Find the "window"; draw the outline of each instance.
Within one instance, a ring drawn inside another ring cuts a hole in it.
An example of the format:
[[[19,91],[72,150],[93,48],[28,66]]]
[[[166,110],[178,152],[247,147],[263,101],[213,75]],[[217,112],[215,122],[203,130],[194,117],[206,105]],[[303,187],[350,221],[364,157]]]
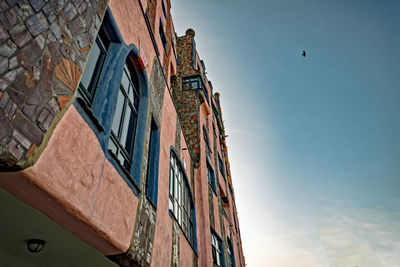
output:
[[[201,77],[191,77],[187,78],[184,78],[182,79],[183,89],[190,90],[200,89],[202,88],[202,84],[200,78]]]
[[[216,189],[215,178],[214,172],[212,168],[209,164],[208,162],[207,164],[207,174],[208,182],[211,186],[214,192],[216,193]]]
[[[224,179],[225,180],[226,180],[224,168],[223,162],[220,156],[221,155],[218,155],[219,169]]]
[[[190,188],[187,177],[183,169],[182,165],[180,161],[173,151],[171,149],[170,164],[170,170],[169,193],[169,208],[178,222],[191,245],[195,247],[195,215],[194,204],[191,193]]]
[[[158,127],[153,117],[152,119],[149,146],[149,150],[147,174],[148,175],[147,179],[146,194],[149,200],[153,205],[155,207],[157,207],[158,187],[158,177],[159,161],[160,139],[160,132]]]
[[[164,33],[164,29],[161,18],[160,17],[159,28],[159,32],[160,38],[162,42],[163,47],[166,53],[167,51],[167,41]]]
[[[203,70],[203,72],[207,72],[206,71],[205,65],[203,60],[200,61],[200,62],[202,66]]]
[[[211,159],[211,150],[208,137],[207,130],[206,132],[205,127],[203,127],[203,137],[205,141],[205,150],[206,158],[210,164],[212,162]]]
[[[80,82],[78,91],[78,95],[84,99],[86,103],[90,108],[93,102],[96,89],[106,56],[110,41],[105,31],[104,26],[102,26],[96,39],[92,46],[90,54],[87,61],[85,69]]]
[[[165,7],[164,0],[161,1],[162,5],[162,8],[164,17],[167,18],[166,8]]]
[[[209,98],[207,88],[204,87],[201,79],[200,76],[196,76],[192,77],[187,77],[182,79],[182,86],[183,90],[195,90],[200,89],[202,90],[207,101],[208,102],[209,102]]]
[[[110,139],[108,145],[108,149],[123,168],[129,174],[132,162],[133,148],[137,119],[138,116],[139,100],[138,81],[136,76],[136,72],[132,62],[128,59],[125,65],[120,86],[118,93],[117,104],[115,109],[114,118],[112,123]]]
[[[218,266],[223,266],[223,253],[222,242],[220,238],[213,232],[211,234],[212,250],[213,262]]]
[[[95,134],[106,157],[110,162],[135,195],[139,197],[143,158],[145,147],[146,129],[148,114],[148,89],[146,72],[138,63],[140,55],[135,44],[126,44],[123,39],[113,18],[111,10],[107,8],[97,37],[91,48],[87,63],[79,85],[78,96],[74,105]]]
[[[229,267],[233,267],[235,266],[235,262],[234,258],[233,247],[230,239],[228,236],[227,240],[228,246],[227,250],[228,249],[227,253],[228,255],[227,262],[226,266]]]

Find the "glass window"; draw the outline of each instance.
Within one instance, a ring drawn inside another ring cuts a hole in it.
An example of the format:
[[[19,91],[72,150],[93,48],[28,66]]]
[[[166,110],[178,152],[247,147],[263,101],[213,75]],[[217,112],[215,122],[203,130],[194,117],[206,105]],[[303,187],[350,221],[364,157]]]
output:
[[[208,182],[211,186],[214,192],[216,192],[216,190],[215,177],[214,172],[211,166],[207,163],[207,174]]]
[[[148,162],[147,173],[146,194],[149,200],[155,208],[157,207],[158,191],[158,179],[159,161],[160,139],[160,132],[158,127],[153,117],[152,117],[149,146],[149,151]]]
[[[82,75],[78,91],[78,95],[84,99],[88,106],[92,105],[97,85],[103,66],[106,56],[107,50],[109,46],[110,42],[105,31],[104,27],[102,26],[96,39],[92,47],[86,64],[85,69]]]
[[[160,20],[159,25],[159,32],[160,38],[162,42],[163,47],[165,51],[166,53],[167,51],[167,41],[164,33],[164,29],[161,18]]]
[[[194,203],[190,191],[190,187],[180,163],[178,163],[178,160],[173,152],[171,152],[170,163],[170,170],[169,203],[169,208],[172,212],[192,246],[194,246],[194,238],[195,234],[194,221]]]
[[[233,247],[230,239],[228,236],[227,241],[228,246],[227,250],[228,249],[227,253],[228,258],[226,260],[226,264],[227,262],[226,266],[229,267],[233,267],[235,266],[235,262],[234,258]]]
[[[219,167],[219,169],[224,179],[225,181],[226,179],[225,174],[223,161],[222,160],[220,156],[221,155],[218,155]]]
[[[111,129],[111,134],[109,144],[109,150],[119,162],[119,163],[125,170],[129,174],[131,166],[132,160],[134,139],[136,130],[136,126],[138,114],[139,100],[139,92],[137,86],[137,78],[135,69],[129,58],[125,65],[118,94],[117,104],[115,109],[114,118]]]
[[[201,89],[202,87],[202,85],[199,77],[191,77],[187,78],[185,78],[182,80],[183,86],[188,88],[186,89]]]
[[[167,18],[166,8],[165,7],[164,0],[160,1],[162,2],[162,8],[164,17]]]
[[[223,261],[222,244],[221,240],[217,237],[215,233],[212,232],[211,235],[212,246],[212,250],[213,262],[218,266],[222,266]]]

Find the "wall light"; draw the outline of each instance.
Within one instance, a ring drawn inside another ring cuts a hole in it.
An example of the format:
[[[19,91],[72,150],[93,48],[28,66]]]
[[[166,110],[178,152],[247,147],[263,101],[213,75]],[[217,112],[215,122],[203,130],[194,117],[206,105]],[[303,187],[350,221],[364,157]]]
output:
[[[38,253],[43,250],[44,247],[46,243],[44,240],[38,239],[30,239],[28,240],[27,241],[27,246],[28,250],[32,253]]]

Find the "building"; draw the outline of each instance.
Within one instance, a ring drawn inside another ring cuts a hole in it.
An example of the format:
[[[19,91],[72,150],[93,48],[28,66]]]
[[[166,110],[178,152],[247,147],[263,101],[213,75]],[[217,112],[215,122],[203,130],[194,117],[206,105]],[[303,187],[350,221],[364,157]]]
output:
[[[0,261],[8,266],[245,266],[219,97],[207,78],[205,64],[196,51],[195,33],[191,28],[182,36],[176,35],[170,12],[171,0],[8,0],[0,2],[0,189],[1,228]]]

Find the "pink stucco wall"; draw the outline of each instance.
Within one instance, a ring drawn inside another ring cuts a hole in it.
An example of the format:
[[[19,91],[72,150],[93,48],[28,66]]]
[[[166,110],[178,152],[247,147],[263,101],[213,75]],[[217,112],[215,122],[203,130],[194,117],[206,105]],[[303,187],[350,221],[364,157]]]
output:
[[[30,206],[34,207],[95,248],[107,255],[122,253],[128,249],[131,241],[138,201],[136,197],[105,156],[95,135],[73,106],[71,106],[56,127],[47,146],[36,163],[32,166],[22,171],[14,173],[0,173],[1,186]]]
[[[185,236],[183,232],[181,230],[180,237],[180,266],[192,266],[193,264],[193,257],[194,253],[193,250]]]
[[[129,45],[130,44],[134,44],[139,49],[143,49],[143,54],[145,54],[149,65],[147,66],[146,71],[149,78],[150,76],[152,67],[152,63],[153,59],[156,54],[153,47],[150,34],[147,28],[145,20],[142,13],[141,8],[138,1],[119,0],[117,1],[110,1],[109,6],[125,43]]]
[[[169,182],[170,146],[175,143],[176,119],[176,112],[171,99],[167,91],[165,94],[163,106],[163,113],[160,134],[160,148],[159,171],[158,207],[157,208],[157,222],[155,230],[155,236],[153,246],[153,256],[151,266],[170,266],[172,246],[172,220],[169,215],[168,210]]]

